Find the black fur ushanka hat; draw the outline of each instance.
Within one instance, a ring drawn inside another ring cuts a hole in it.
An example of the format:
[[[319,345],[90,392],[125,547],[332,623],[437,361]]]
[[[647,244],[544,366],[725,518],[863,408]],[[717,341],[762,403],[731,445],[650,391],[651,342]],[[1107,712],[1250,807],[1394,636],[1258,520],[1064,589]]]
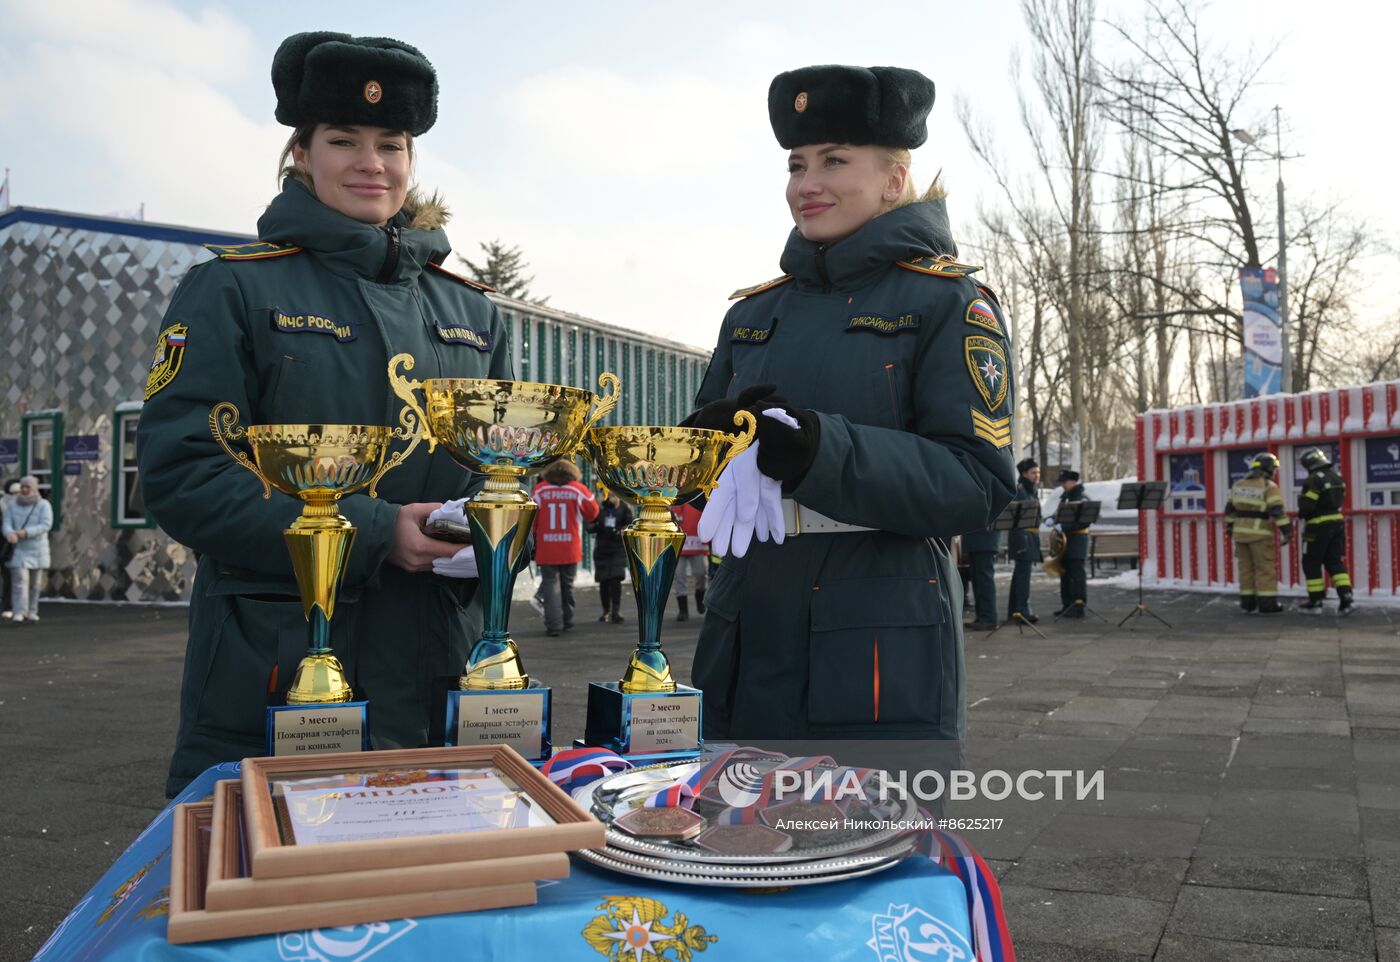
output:
[[[768,103],[771,124],[777,140],[786,149],[817,143],[839,143],[913,149],[927,141],[926,119],[935,99],[934,83],[918,71],[904,68],[826,65],[805,67],[777,75],[769,86]]]
[[[280,124],[295,127],[310,123],[375,126],[419,135],[430,129],[436,120],[438,90],[435,71],[430,62],[413,46],[388,38],[360,37],[331,32],[305,32],[288,37],[279,47],[273,59],[271,75],[277,101],[275,117]]]

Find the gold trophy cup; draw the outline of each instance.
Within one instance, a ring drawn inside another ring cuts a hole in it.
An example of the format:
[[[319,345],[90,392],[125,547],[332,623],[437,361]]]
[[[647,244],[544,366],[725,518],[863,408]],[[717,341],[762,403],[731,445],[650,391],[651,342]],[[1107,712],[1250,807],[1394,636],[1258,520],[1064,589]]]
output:
[[[383,474],[402,463],[418,443],[417,426],[405,411],[399,428],[370,425],[314,424],[269,424],[240,427],[237,407],[222,401],[211,410],[209,422],[213,437],[233,460],[256,475],[262,483],[266,500],[274,489],[304,502],[301,513],[284,533],[308,626],[308,651],[299,664],[287,696],[288,706],[333,705],[349,702],[353,695],[342,666],[331,650],[331,625],[337,593],[355,536],[355,528],[338,510],[338,499],[367,488],[372,498]],[[269,755],[313,750],[298,746],[308,735],[277,734],[283,709],[269,710]],[[356,742],[366,748],[365,712],[359,708],[357,737],[342,732],[349,722],[345,713],[313,713],[331,727],[342,743]],[[410,440],[406,449],[386,458],[390,442],[396,438]],[[245,441],[252,450],[252,458],[229,442]],[[324,730],[311,741],[327,741]]]
[[[640,507],[637,518],[622,532],[638,610],[639,641],[619,682],[590,684],[584,743],[636,755],[692,754],[700,748],[700,691],[676,685],[660,641],[662,619],[685,537],[675,522],[669,509],[701,492],[712,493],[724,468],[751,444],[757,427],[753,415],[743,410],[735,414],[736,433],[678,427],[632,426],[596,427],[588,432],[586,446],[600,481]]]
[[[587,430],[608,414],[617,403],[620,381],[612,372],[599,376],[600,393],[557,385],[502,380],[446,378],[408,380],[400,370],[412,371],[413,357],[401,353],[389,361],[389,384],[419,420],[430,450],[441,444],[461,467],[485,475],[485,486],[465,504],[477,565],[484,620],[483,636],[473,645],[456,693],[449,699],[448,738],[453,745],[480,741],[512,743],[529,759],[549,752],[549,689],[529,678],[508,627],[512,591],[537,509],[521,482],[526,474],[577,450]],[[416,395],[420,390],[425,401],[421,408]],[[504,717],[515,727],[502,728]],[[521,699],[522,692],[540,696]]]

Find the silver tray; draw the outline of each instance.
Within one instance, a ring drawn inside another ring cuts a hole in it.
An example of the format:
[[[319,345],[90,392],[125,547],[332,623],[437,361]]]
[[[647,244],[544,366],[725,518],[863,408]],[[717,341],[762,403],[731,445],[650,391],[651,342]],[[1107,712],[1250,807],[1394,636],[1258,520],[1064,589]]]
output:
[[[579,857],[595,865],[620,873],[634,875],[654,880],[688,885],[739,888],[767,888],[822,884],[847,880],[875,874],[901,864],[902,858],[890,858],[872,865],[860,864],[847,870],[821,875],[776,875],[760,878],[721,877],[647,868],[629,863],[596,850],[583,849],[573,852]]]
[[[842,873],[901,859],[913,851],[915,839],[908,837],[883,847],[854,855],[801,862],[790,862],[756,865],[739,865],[666,859],[643,855],[611,847],[591,852],[642,869],[724,879],[748,879],[755,882],[766,882],[772,879],[827,875]]]
[[[688,842],[657,841],[638,838],[612,827],[615,810],[596,801],[599,793],[607,794],[612,786],[637,782],[645,778],[645,773],[690,767],[705,762],[703,756],[699,761],[663,763],[616,773],[585,785],[574,794],[575,800],[607,826],[606,840],[608,849],[618,849],[659,859],[686,862],[733,865],[768,865],[800,863],[860,854],[895,841],[908,832],[896,826],[878,829],[837,844],[799,849],[777,854],[725,855],[707,851]],[[890,822],[911,821],[918,817],[917,807],[912,799],[906,799],[900,812],[889,817]]]

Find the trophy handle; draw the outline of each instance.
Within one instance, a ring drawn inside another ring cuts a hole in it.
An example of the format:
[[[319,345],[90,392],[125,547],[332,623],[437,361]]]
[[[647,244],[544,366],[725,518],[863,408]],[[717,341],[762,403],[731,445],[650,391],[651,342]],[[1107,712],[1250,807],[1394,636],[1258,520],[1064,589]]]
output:
[[[388,372],[390,384],[395,393],[406,405],[400,409],[399,416],[400,426],[393,429],[393,438],[409,441],[408,447],[386,459],[372,478],[368,488],[370,497],[377,497],[377,484],[387,472],[403,463],[422,440],[427,439],[430,454],[436,447],[436,441],[427,428],[427,421],[423,410],[417,401],[415,391],[423,388],[422,381],[406,379],[397,369],[401,365],[405,371],[411,371],[416,363],[409,353],[399,353],[389,361]]]
[[[264,500],[270,499],[271,483],[256,464],[244,453],[235,449],[229,444],[229,440],[239,440],[246,436],[246,429],[237,425],[240,415],[238,409],[233,403],[225,401],[215,405],[211,411],[209,419],[210,430],[214,438],[228,455],[234,461],[250,471],[260,480],[264,488]]]
[[[750,446],[756,434],[756,420],[753,414],[746,410],[738,410],[734,416],[734,423],[742,430],[736,435],[729,435],[733,440],[728,450],[721,460],[711,482],[700,487],[704,494],[708,497],[718,485],[719,477],[730,462]]]
[[[604,372],[599,377],[598,382],[604,393],[596,395],[593,407],[583,428],[584,434],[613,410],[618,402],[620,387],[620,380],[617,375],[611,372]]]

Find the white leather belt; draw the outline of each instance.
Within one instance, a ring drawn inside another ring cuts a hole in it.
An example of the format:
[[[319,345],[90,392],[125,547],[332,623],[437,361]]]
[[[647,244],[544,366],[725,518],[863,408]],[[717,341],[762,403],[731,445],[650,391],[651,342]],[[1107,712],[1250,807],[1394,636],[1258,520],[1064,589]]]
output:
[[[810,508],[799,504],[791,499],[783,499],[782,504],[786,534],[789,537],[805,534],[820,533],[846,533],[872,531],[877,529],[844,523],[832,519]]]

